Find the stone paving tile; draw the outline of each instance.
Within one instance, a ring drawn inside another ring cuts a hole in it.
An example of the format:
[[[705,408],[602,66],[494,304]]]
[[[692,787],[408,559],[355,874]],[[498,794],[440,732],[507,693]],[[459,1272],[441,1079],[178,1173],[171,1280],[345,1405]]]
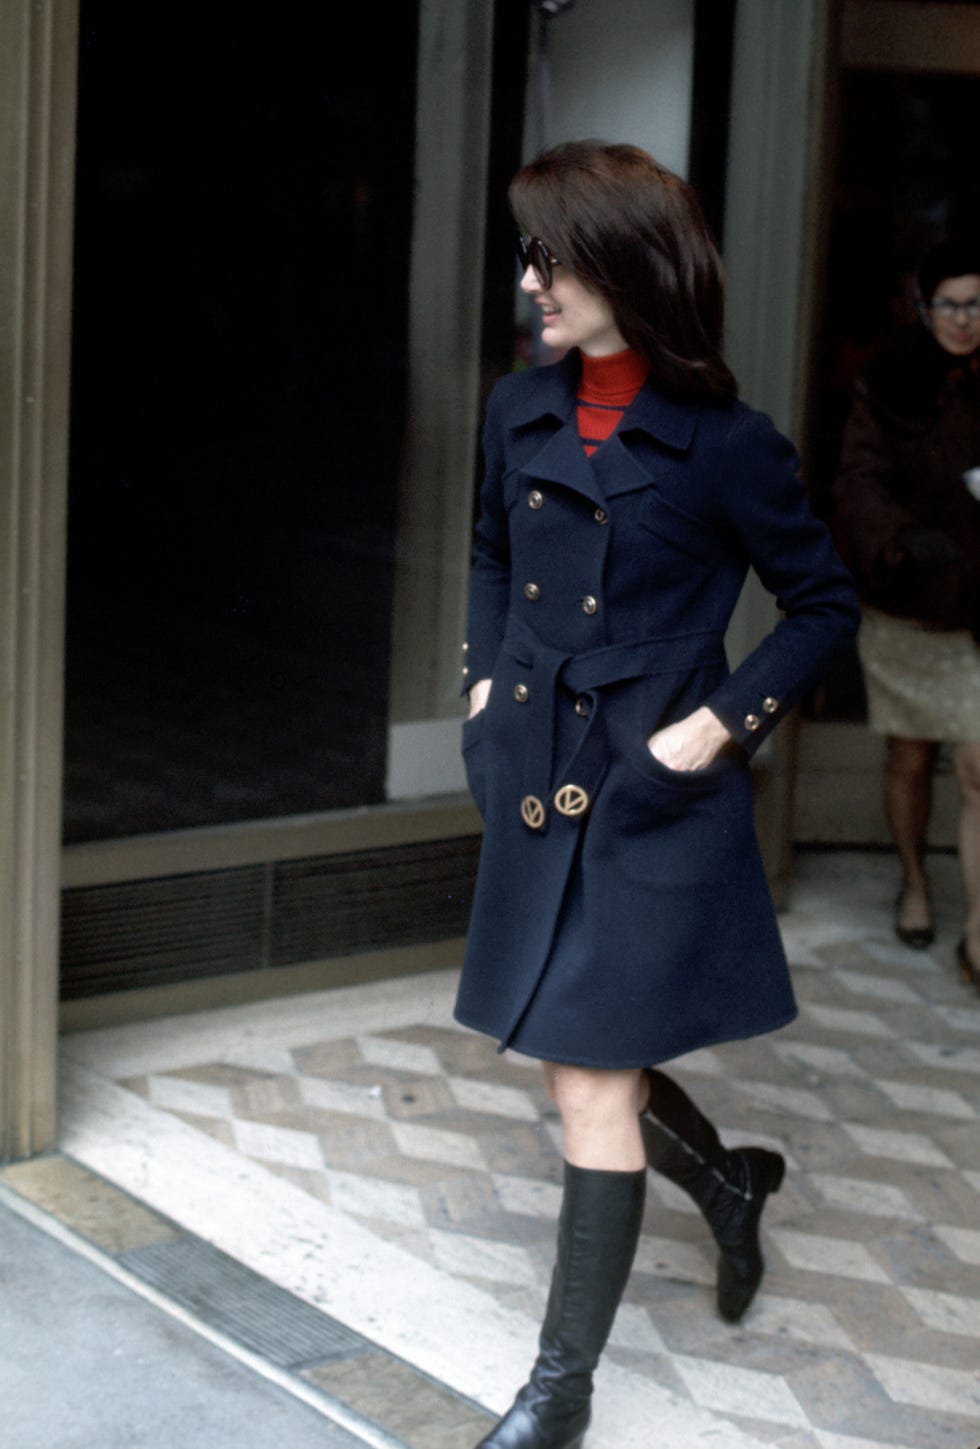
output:
[[[127,1198],[83,1167],[62,1157],[45,1157],[0,1168],[0,1181],[108,1253],[122,1253],[172,1241],[177,1235],[172,1225],[137,1201]]]
[[[236,1148],[237,1144],[232,1122],[225,1120],[205,1117],[192,1113],[174,1111],[172,1115],[227,1147]]]
[[[483,1437],[492,1421],[469,1404],[464,1403],[438,1384],[421,1380],[406,1367],[383,1355],[366,1355],[350,1360],[316,1367],[306,1375],[316,1385],[339,1398],[370,1420],[383,1424],[387,1430],[403,1440],[407,1449],[471,1449],[477,1435]]]
[[[652,1179],[636,1265],[608,1354],[615,1364],[779,1449],[974,1449],[980,1413],[980,1001],[957,980],[945,934],[929,953],[908,951],[890,932],[893,861],[850,854],[803,860],[792,912],[781,919],[802,1010],[798,1022],[774,1036],[695,1054],[672,1068],[732,1142],[759,1142],[783,1151],[789,1163],[785,1185],[766,1210],[764,1246],[769,1268],[763,1291],[741,1326],[721,1324],[713,1309],[716,1250],[696,1210],[672,1185]],[[216,1058],[119,1082],[126,1089],[236,1145],[236,1149],[461,1285],[477,1284],[502,1307],[538,1320],[546,1297],[561,1179],[556,1118],[536,1066],[447,1021],[402,1021],[390,1028],[298,1045],[286,1057],[293,1069],[265,1072]],[[956,903],[954,862],[949,860],[937,897]],[[457,1446],[450,1425],[445,1449]]]

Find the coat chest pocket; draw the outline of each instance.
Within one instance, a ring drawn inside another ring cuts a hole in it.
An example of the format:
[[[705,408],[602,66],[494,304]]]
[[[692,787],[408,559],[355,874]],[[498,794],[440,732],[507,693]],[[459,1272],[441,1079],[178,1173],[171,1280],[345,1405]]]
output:
[[[641,503],[637,521],[642,527],[672,548],[701,561],[710,561],[718,557],[721,540],[711,527],[667,502],[656,489],[648,489]]]

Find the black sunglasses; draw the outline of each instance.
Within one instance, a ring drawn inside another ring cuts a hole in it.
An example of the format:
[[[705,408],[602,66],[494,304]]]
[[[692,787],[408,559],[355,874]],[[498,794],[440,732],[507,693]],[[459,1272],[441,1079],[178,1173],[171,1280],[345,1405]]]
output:
[[[522,272],[531,267],[542,289],[547,290],[552,285],[553,267],[560,264],[558,258],[553,255],[544,241],[536,237],[527,237],[519,233],[516,240],[517,256]]]

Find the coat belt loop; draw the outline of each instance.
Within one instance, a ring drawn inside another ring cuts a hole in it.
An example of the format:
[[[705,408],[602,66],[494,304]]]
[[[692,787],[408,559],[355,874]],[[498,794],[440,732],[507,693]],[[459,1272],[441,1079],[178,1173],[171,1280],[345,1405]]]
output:
[[[522,817],[528,826],[540,834],[546,833],[548,826],[550,788],[552,780],[558,684],[559,673],[570,656],[547,649],[538,649],[533,660],[533,685],[531,693],[529,726],[524,766],[522,797]]]

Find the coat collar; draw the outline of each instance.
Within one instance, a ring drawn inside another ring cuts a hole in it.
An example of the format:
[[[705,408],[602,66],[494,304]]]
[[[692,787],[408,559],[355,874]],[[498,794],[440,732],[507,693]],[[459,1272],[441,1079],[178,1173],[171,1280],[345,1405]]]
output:
[[[576,393],[581,370],[578,350],[573,350],[557,363],[526,374],[527,384],[510,409],[510,422],[513,427],[521,427],[550,416],[563,423],[574,420]],[[701,409],[699,404],[670,399],[648,381],[641,388],[628,408],[618,431],[624,433],[634,430],[642,431],[674,450],[683,452],[692,441]]]
[[[575,407],[581,360],[575,350],[558,363],[529,373],[527,384],[510,408],[509,425],[516,430],[551,417],[561,425],[544,443],[540,451],[523,465],[524,471],[539,478],[568,486],[600,504],[604,498],[636,489],[652,481],[648,473],[632,455],[622,439],[631,432],[643,432],[675,452],[684,452],[691,444],[700,414],[700,406],[669,399],[647,381],[641,388],[625,414],[615,436],[591,459],[585,454],[578,433]]]

